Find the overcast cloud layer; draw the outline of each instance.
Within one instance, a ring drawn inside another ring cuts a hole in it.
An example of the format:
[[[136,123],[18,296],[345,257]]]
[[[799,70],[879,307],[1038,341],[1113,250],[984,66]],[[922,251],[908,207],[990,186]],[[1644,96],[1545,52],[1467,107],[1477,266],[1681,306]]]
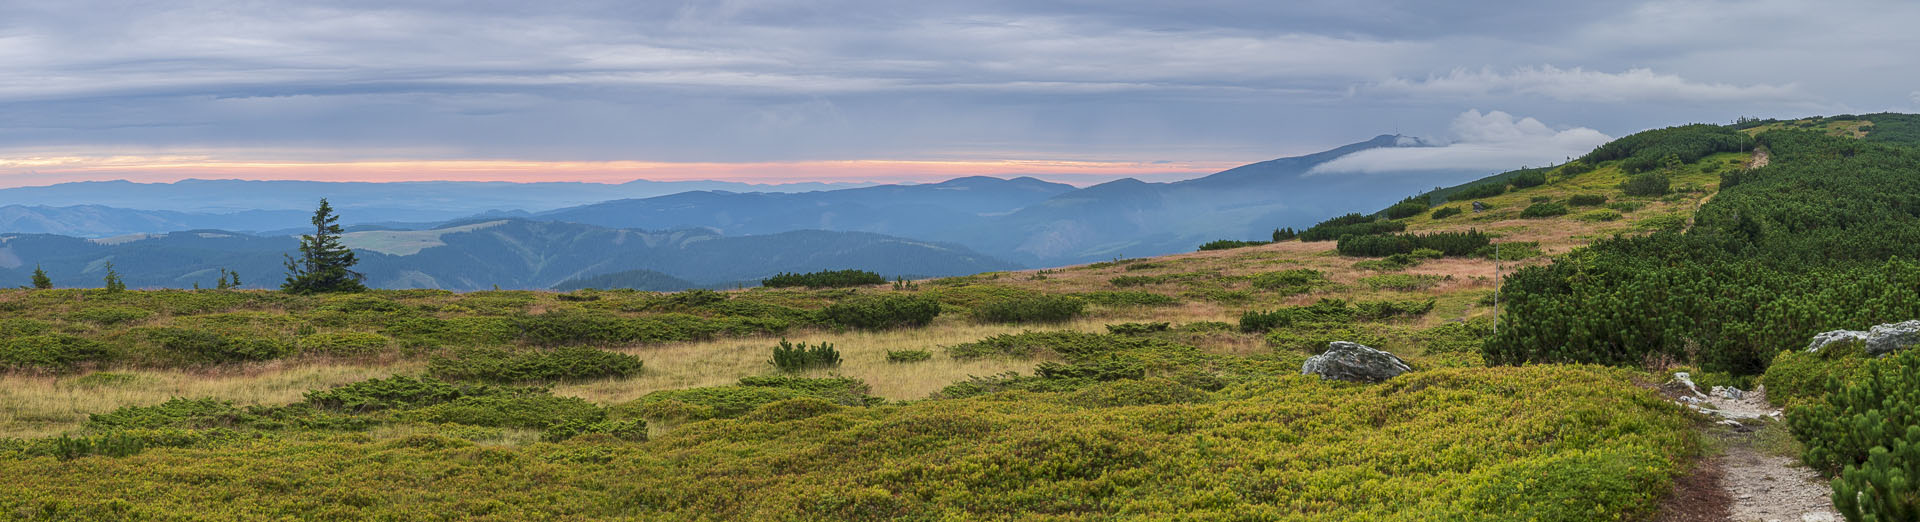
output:
[[[1364,171],[1422,161],[1500,170],[1503,162],[1563,156],[1604,136],[1693,121],[1915,109],[1920,103],[1920,33],[1909,30],[1920,5],[1900,2],[1545,2],[1016,0],[964,2],[817,0],[501,2],[75,2],[0,1],[0,157],[156,155],[183,152],[229,161],[467,160],[705,162],[788,162],[852,160],[1095,161],[1197,165],[1230,164],[1309,152],[1394,132],[1453,141],[1447,149],[1352,159],[1337,171]],[[1496,120],[1510,135],[1472,137],[1457,119]],[[0,187],[39,180],[34,170],[0,163]],[[1515,143],[1552,148],[1550,155],[1512,156]]]

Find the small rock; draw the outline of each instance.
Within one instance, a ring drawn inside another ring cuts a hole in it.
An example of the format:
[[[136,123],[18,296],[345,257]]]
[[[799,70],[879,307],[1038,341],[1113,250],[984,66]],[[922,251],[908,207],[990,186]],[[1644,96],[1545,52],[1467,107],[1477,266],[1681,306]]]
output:
[[[1484,203],[1475,200],[1472,204],[1472,208],[1473,212],[1483,212],[1489,209]]]
[[[1359,382],[1380,382],[1412,370],[1405,362],[1392,354],[1359,344],[1345,341],[1336,341],[1329,344],[1329,348],[1326,352],[1307,359],[1303,365],[1302,374],[1319,375],[1325,379]]]
[[[1846,330],[1834,330],[1815,335],[1805,351],[1810,352],[1816,352],[1830,345],[1841,343],[1865,341],[1869,332]]]
[[[1720,421],[1720,424],[1726,425],[1735,428],[1740,428],[1745,426],[1742,423],[1736,420],[1730,419],[1727,419]]]
[[[1705,397],[1698,389],[1695,383],[1692,381],[1688,372],[1675,372],[1672,378],[1672,382],[1682,385],[1696,396]]]
[[[1711,395],[1732,400],[1742,400],[1746,393],[1736,388],[1728,386],[1716,386],[1711,389]]]
[[[1878,356],[1914,346],[1920,344],[1920,320],[1912,320],[1904,322],[1891,324],[1884,324],[1875,326],[1865,335],[1866,353],[1871,356]]]

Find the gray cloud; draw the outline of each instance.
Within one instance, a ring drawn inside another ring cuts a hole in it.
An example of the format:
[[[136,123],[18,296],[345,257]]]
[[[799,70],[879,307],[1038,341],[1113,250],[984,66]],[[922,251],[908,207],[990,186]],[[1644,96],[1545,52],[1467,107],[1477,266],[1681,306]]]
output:
[[[1366,150],[1346,155],[1315,167],[1308,174],[1483,170],[1500,171],[1526,166],[1544,166],[1582,155],[1613,138],[1594,130],[1582,127],[1556,130],[1533,118],[1517,118],[1505,112],[1468,110],[1454,118],[1450,132],[1451,142],[1439,147],[1382,148]]]
[[[140,3],[8,2],[0,36],[0,149],[165,150],[183,148],[338,150],[342,156],[381,156],[400,150],[435,157],[761,161],[814,159],[999,157],[1198,161],[1249,161],[1312,151],[1386,132],[1440,134],[1460,110],[1487,106],[1614,134],[1670,124],[1909,105],[1920,73],[1909,50],[1920,44],[1906,26],[1920,8],[1886,1],[1807,6],[1791,2],[1483,2],[1444,4],[1395,0],[1282,2],[1098,0],[895,2],[875,0],[775,0],[390,3],[369,1]]]

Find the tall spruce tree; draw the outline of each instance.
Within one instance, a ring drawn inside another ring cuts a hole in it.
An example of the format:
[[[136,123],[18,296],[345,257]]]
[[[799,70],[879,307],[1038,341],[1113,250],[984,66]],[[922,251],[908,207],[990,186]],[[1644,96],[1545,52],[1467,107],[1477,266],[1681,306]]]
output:
[[[344,229],[337,224],[338,218],[327,200],[323,198],[311,221],[315,228],[315,234],[302,236],[299,259],[287,254],[285,264],[288,273],[282,290],[292,293],[303,294],[338,292],[354,292],[367,290],[361,282],[363,276],[349,269],[358,262],[354,253],[339,241]]]
[[[37,265],[31,279],[33,288],[38,289],[52,289],[53,285],[50,279],[41,267]]]

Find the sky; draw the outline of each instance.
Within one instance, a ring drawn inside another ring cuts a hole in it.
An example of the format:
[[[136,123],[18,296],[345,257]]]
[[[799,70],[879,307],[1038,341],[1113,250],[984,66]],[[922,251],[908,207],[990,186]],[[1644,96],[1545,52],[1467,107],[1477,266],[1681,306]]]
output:
[[[1245,163],[1309,153],[1386,134],[1418,136],[1446,147],[1379,151],[1343,158],[1315,175],[1358,175],[1391,170],[1514,168],[1556,162],[1633,131],[1684,123],[1920,109],[1919,5],[1903,2],[1787,1],[1555,2],[998,0],[938,2],[884,0],[552,1],[51,2],[0,1],[0,188],[84,180],[242,179],[598,181],[667,180],[919,182],[969,175],[1030,175],[1082,185],[1126,176],[1159,181],[1197,176]]]

